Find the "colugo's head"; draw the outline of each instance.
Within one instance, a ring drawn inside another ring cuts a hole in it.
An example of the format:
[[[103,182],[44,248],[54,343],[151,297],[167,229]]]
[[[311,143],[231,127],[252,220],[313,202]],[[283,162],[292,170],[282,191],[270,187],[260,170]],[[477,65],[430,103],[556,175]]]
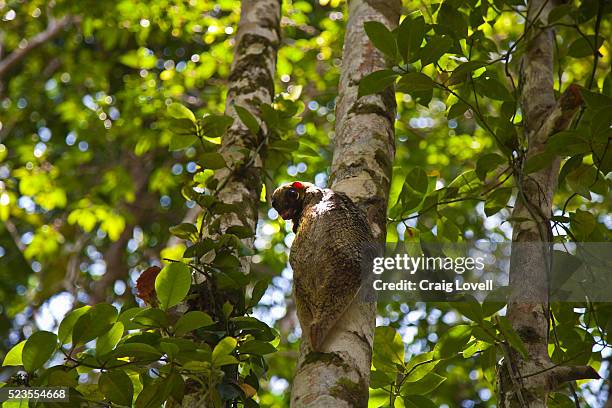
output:
[[[303,208],[305,199],[310,190],[317,187],[312,184],[307,182],[296,181],[291,183],[280,186],[274,192],[272,196],[272,206],[284,220],[297,220],[301,215]]]

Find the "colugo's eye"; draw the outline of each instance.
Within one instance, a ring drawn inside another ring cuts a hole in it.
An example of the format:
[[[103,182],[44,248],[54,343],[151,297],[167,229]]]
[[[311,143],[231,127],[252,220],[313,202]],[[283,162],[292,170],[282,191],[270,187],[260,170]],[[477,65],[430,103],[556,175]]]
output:
[[[296,199],[298,196],[298,192],[293,188],[292,188],[287,191],[287,196],[292,199]]]

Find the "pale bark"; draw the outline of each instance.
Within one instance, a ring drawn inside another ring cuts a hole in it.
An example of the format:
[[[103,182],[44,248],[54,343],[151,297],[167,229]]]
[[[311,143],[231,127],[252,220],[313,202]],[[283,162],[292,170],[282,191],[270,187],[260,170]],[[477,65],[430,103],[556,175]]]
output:
[[[262,156],[264,136],[267,130],[260,118],[259,104],[264,103],[270,104],[274,97],[274,83],[276,60],[280,39],[280,22],[281,2],[277,0],[243,0],[241,14],[235,41],[235,52],[230,74],[225,113],[236,119],[223,137],[220,151],[230,168],[219,170],[215,176],[223,186],[218,193],[218,199],[227,204],[240,204],[241,210],[224,216],[221,223],[221,231],[232,225],[245,225],[255,232],[258,216],[258,206],[262,184]],[[234,105],[240,106],[250,111],[258,120],[262,128],[259,135],[252,134],[237,116]],[[248,272],[248,262],[243,262],[244,273]],[[246,244],[252,247],[252,238]]]
[[[551,263],[551,239],[550,218],[552,214],[552,203],[561,161],[558,156],[545,168],[529,174],[519,173],[517,177],[519,192],[513,214],[513,242],[513,246],[510,270],[510,284],[511,292],[508,303],[508,318],[526,346],[528,358],[524,359],[519,354],[508,349],[504,359],[504,366],[500,373],[498,388],[500,407],[546,407],[547,394],[563,383],[583,378],[596,378],[597,374],[589,367],[554,367],[548,355],[548,273]],[[527,36],[527,48],[523,63],[523,85],[521,98],[528,148],[526,160],[544,151],[546,143],[550,136],[567,128],[571,122],[581,103],[581,97],[577,86],[571,85],[557,102],[554,95],[553,65],[554,33],[551,28],[541,29],[542,25],[546,24],[548,13],[556,4],[551,0],[531,0],[529,5],[527,26],[539,19],[531,28]]]
[[[399,0],[352,0],[349,4],[349,15],[344,44],[342,70],[339,87],[339,96],[336,109],[336,130],[334,140],[334,150],[330,181],[333,189],[347,194],[366,212],[373,234],[380,243],[384,243],[386,230],[386,214],[393,159],[395,155],[394,126],[396,107],[393,87],[389,88],[383,92],[361,98],[357,97],[359,80],[370,73],[388,67],[383,54],[374,47],[366,35],[363,25],[365,21],[379,21],[391,29],[396,27],[399,20],[401,4]],[[367,402],[376,308],[374,303],[364,303],[358,296],[330,334],[321,353],[309,353],[303,345],[296,375],[293,382],[291,407],[367,407]]]
[[[231,67],[225,113],[236,119],[222,138],[221,152],[229,168],[216,171],[215,177],[219,183],[217,197],[222,203],[238,205],[240,209],[222,216],[219,231],[224,232],[228,227],[237,225],[246,226],[255,232],[258,216],[258,208],[262,182],[262,159],[261,154],[264,149],[265,124],[261,123],[263,131],[256,135],[252,134],[240,120],[233,106],[238,105],[250,111],[258,119],[260,115],[259,106],[260,102],[270,104],[273,100],[277,51],[280,43],[281,0],[243,0],[241,4],[241,14],[235,41],[234,59]],[[189,387],[182,403],[183,407],[203,407],[208,405],[202,393],[197,387]],[[243,273],[249,273],[249,259],[241,258]],[[252,247],[253,238],[243,240],[247,246]],[[193,304],[199,304],[197,299]]]

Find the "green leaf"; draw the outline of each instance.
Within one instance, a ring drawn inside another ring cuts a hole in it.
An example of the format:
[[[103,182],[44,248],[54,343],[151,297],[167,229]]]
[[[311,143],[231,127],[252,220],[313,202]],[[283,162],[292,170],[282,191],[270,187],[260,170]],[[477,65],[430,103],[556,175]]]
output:
[[[389,31],[384,24],[376,21],[369,21],[364,23],[364,27],[365,31],[373,45],[381,51],[391,59],[391,61],[395,61],[397,54],[397,49],[396,40],[392,32]]]
[[[44,363],[48,361],[58,348],[57,336],[55,334],[47,331],[39,331],[32,334],[27,340],[24,346],[23,345],[22,356],[23,366],[27,372],[31,373],[43,366]]]
[[[117,344],[121,339],[123,335],[124,329],[124,325],[120,322],[116,322],[111,328],[110,330],[98,338],[96,342],[96,355],[100,356],[105,354],[111,351]]]
[[[197,136],[197,128],[196,123],[192,122],[191,120],[186,118],[178,119],[170,117],[167,123],[168,128],[173,132],[171,133],[178,135],[182,135]]]
[[[528,158],[524,165],[523,170],[525,174],[530,174],[546,168],[552,164],[556,157],[553,153],[545,150],[544,152],[536,154]]]
[[[413,92],[411,96],[416,104],[423,106],[427,108],[428,108],[430,102],[431,102],[433,95],[433,89],[430,89],[425,91]]]
[[[172,371],[164,383],[164,394],[165,398],[171,397],[175,400],[180,404],[182,401],[185,394],[185,382],[182,376],[178,372]]]
[[[232,355],[220,355],[214,362],[214,366],[217,367],[221,367],[227,365],[232,365],[237,364],[240,362]]]
[[[576,405],[573,400],[566,395],[560,392],[554,392],[549,394],[546,402],[546,408],[574,408]]]
[[[411,94],[417,92],[421,92],[430,90],[434,88],[435,84],[433,80],[426,75],[418,72],[413,72],[402,75],[397,85],[397,91],[403,92]]]
[[[566,131],[559,132],[551,136],[551,138],[547,141],[546,150],[555,153],[560,156],[571,156],[579,154],[587,154],[591,150],[587,141],[581,136],[581,132],[574,130]]]
[[[231,226],[226,229],[226,234],[231,234],[235,235],[239,238],[241,239],[253,237],[255,235],[253,231],[250,227],[246,226]]]
[[[208,153],[200,154],[200,161],[201,165],[205,168],[214,170],[223,168],[228,166],[227,165],[222,155],[216,152],[212,152]]]
[[[253,317],[247,316],[230,317],[229,320],[232,321],[237,329],[245,329],[249,330],[252,329],[258,331],[266,331],[272,333],[271,328],[265,323]],[[229,302],[225,302],[222,308],[224,316],[229,317],[233,310],[233,306]]]
[[[212,361],[213,365],[218,367],[229,364],[234,364],[233,360],[237,362],[237,360],[229,354],[236,348],[237,342],[236,338],[229,337],[224,337],[214,348],[212,354]]]
[[[232,117],[225,115],[211,115],[206,116],[200,120],[200,123],[202,134],[210,138],[218,138],[222,136],[225,132],[232,124],[234,120]]]
[[[590,189],[594,182],[597,176],[597,172],[595,168],[591,166],[584,164],[580,164],[577,168],[571,171],[567,177],[567,182],[571,189],[575,192],[588,200],[592,200],[591,199]]]
[[[449,189],[454,188],[458,189],[458,191],[462,193],[467,192],[472,192],[477,190],[482,184],[478,178],[474,170],[469,170],[457,176],[448,186]]]
[[[597,221],[593,215],[588,211],[584,211],[577,208],[576,213],[570,214],[570,224],[571,228],[578,239],[582,241],[587,241],[589,237],[594,230],[597,225]]]
[[[134,389],[133,384],[130,378],[126,373],[126,372],[120,369],[103,372],[100,376],[98,384],[103,394],[112,402],[119,405],[127,406],[131,406],[132,404]]]
[[[172,117],[176,119],[187,119],[193,123],[197,122],[194,113],[190,109],[179,103],[172,103],[167,107],[168,114]]]
[[[216,242],[209,238],[207,238],[197,242],[193,245],[187,248],[184,253],[182,257],[187,258],[202,257],[210,251],[216,248]]]
[[[72,331],[77,320],[92,307],[87,305],[76,309],[68,313],[64,318],[60,324],[58,331],[58,338],[61,345],[71,343],[72,339]]]
[[[548,23],[551,24],[559,20],[568,15],[572,16],[571,15],[572,12],[575,12],[570,4],[561,4],[556,6],[549,12],[548,19]]]
[[[581,165],[583,160],[583,155],[578,155],[572,157],[565,162],[560,171],[558,182],[560,186],[566,178],[568,174]]]
[[[403,396],[404,403],[406,408],[438,408],[438,405],[429,399],[423,396],[417,395],[410,395],[408,396]]]
[[[612,108],[612,106],[607,105],[593,111],[591,119],[590,127],[592,138],[597,139],[601,139],[604,146],[607,145],[608,139],[612,138],[612,117],[609,113]]]
[[[408,174],[406,178],[406,184],[413,190],[419,194],[423,195],[427,193],[428,187],[428,179],[427,175],[423,169],[419,167],[414,167]]]
[[[484,317],[481,305],[473,296],[469,295],[463,295],[461,301],[451,303],[451,306],[458,310],[462,315],[466,317],[475,322],[479,322],[483,320]]]
[[[296,140],[291,139],[289,140],[275,140],[274,142],[270,143],[269,148],[272,149],[281,151],[291,153],[298,149],[299,147],[299,142]]]
[[[398,370],[398,366],[404,366],[404,345],[400,335],[391,327],[376,327],[375,332],[373,352],[373,364],[376,369],[387,372],[394,372]]]
[[[260,106],[261,116],[262,120],[267,124],[269,128],[273,128],[277,127],[280,122],[280,117],[279,112],[270,105],[266,103],[262,103]]]
[[[406,380],[407,381],[415,382],[421,379],[431,372],[437,365],[440,361],[434,354],[434,352],[427,352],[413,357],[409,360],[405,368],[405,371],[407,375]]]
[[[474,82],[475,88],[478,93],[483,96],[494,100],[507,101],[513,101],[513,97],[504,84],[499,80],[494,77],[488,72],[473,80]]]
[[[42,372],[39,384],[45,384],[45,386],[54,387],[61,386],[76,387],[78,384],[78,374],[77,369],[68,369],[64,366],[60,365],[56,365]]]
[[[193,242],[197,241],[199,237],[197,228],[194,224],[188,223],[183,223],[169,228],[169,232],[173,235],[179,238],[189,240]]]
[[[265,278],[260,280],[254,285],[249,304],[248,308],[256,306],[265,293],[270,283],[270,278]]]
[[[81,345],[90,341],[107,332],[117,319],[117,309],[112,305],[104,303],[100,303],[90,308],[87,312],[80,316],[74,325],[72,336],[72,342],[73,346]]]
[[[489,217],[495,214],[505,208],[512,194],[512,187],[507,187],[505,188],[498,188],[491,193],[487,198],[484,210],[485,214]]]
[[[19,366],[23,365],[22,358],[22,353],[26,340],[24,340],[14,346],[9,350],[5,356],[3,361],[2,366]]]
[[[430,393],[440,386],[446,379],[446,378],[434,373],[429,373],[424,377],[417,381],[411,382],[406,382],[402,385],[401,392],[402,395],[426,395]]]
[[[390,70],[379,70],[381,71],[376,71],[362,78],[359,83],[358,93],[358,97],[360,97],[380,92],[395,82],[395,81],[398,76],[394,71]]]
[[[153,382],[142,389],[137,398],[135,402],[135,408],[157,408],[161,407],[165,399],[164,395],[162,395],[160,384],[157,382]]]
[[[508,120],[502,120],[496,128],[495,132],[497,135],[496,139],[496,143],[502,152],[506,153],[506,157],[509,157],[513,151],[518,149],[519,145],[517,130],[516,126]]]
[[[268,342],[257,340],[251,340],[241,345],[239,349],[240,354],[247,354],[264,355],[276,352],[276,348]]]
[[[612,98],[612,72],[610,72],[605,78],[603,83],[602,92],[605,95]]]
[[[477,340],[475,340],[468,343],[468,347],[464,349],[463,353],[463,357],[465,358],[469,358],[473,356],[478,352],[483,351],[492,346],[488,343],[483,341]]]
[[[461,64],[456,68],[453,71],[449,79],[448,85],[455,85],[465,81],[470,77],[472,72],[478,69],[488,65],[489,63],[485,61],[468,61]]]
[[[489,153],[479,157],[477,161],[475,172],[479,179],[483,181],[485,180],[487,173],[495,169],[499,166],[507,162],[507,160],[502,156],[498,154],[494,153]]]
[[[462,102],[457,102],[450,107],[448,112],[447,117],[449,120],[463,115],[469,108],[469,106]]]
[[[490,383],[493,383],[495,379],[496,371],[497,358],[496,347],[489,347],[483,352],[478,360],[482,369],[484,376]]]
[[[142,47],[137,50],[130,51],[119,57],[119,61],[123,64],[131,68],[138,69],[150,69],[154,68],[156,63],[157,59],[154,55],[150,55],[145,48]]]
[[[214,324],[214,322],[211,317],[207,314],[203,312],[199,311],[190,311],[183,315],[177,322],[175,326],[175,336],[182,336],[194,330],[207,326]]]
[[[452,327],[443,335],[442,335],[435,348],[435,354],[437,358],[441,358],[450,357],[458,354],[468,342],[470,338],[472,328],[468,325],[461,324]]]
[[[589,91],[585,88],[580,88],[581,95],[585,102],[588,108],[594,109],[598,109],[604,106],[612,105],[612,98],[603,94],[596,92]]]
[[[500,331],[506,340],[513,348],[521,353],[524,358],[527,358],[528,354],[524,344],[522,340],[516,332],[512,326],[510,322],[506,316],[496,316],[495,319],[498,327]]]
[[[187,295],[191,285],[191,272],[189,267],[181,263],[174,262],[164,267],[157,276],[155,282],[155,289],[162,311],[179,304]]]
[[[478,324],[480,325],[472,327],[472,334],[477,340],[487,344],[493,345],[499,341],[497,337],[497,331],[492,323],[486,320],[484,320]],[[469,347],[464,350],[463,355],[466,359],[470,352]]]
[[[191,134],[174,134],[171,136],[170,143],[168,149],[171,151],[177,151],[185,149],[189,147],[194,144],[197,140],[196,136]]]
[[[419,16],[412,20],[410,16],[406,16],[400,25],[397,30],[397,44],[398,50],[405,63],[415,62],[419,56],[420,47],[423,41],[424,36],[428,29],[423,16]]]
[[[231,252],[221,252],[216,255],[214,262],[213,261],[214,265],[222,269],[225,269],[231,271],[235,270],[235,268],[239,267],[240,263],[239,259]]]
[[[492,315],[500,310],[506,305],[506,301],[507,297],[505,288],[497,288],[487,294],[483,303],[482,306],[484,317],[488,317]]]
[[[155,308],[147,308],[143,309],[130,320],[141,327],[148,328],[163,328],[168,327],[169,323],[165,312],[159,309]]]
[[[162,353],[154,347],[148,344],[144,343],[130,342],[132,343],[124,343],[119,345],[108,357],[115,358],[121,358],[126,357],[138,359],[138,360],[153,361],[157,360],[162,357]]]
[[[446,2],[442,4],[437,18],[438,26],[435,30],[439,29],[449,33],[458,40],[467,38],[468,26],[465,15],[459,11],[457,7]]]
[[[593,35],[587,35],[586,38],[581,36],[577,39],[571,43],[568,49],[568,55],[575,58],[581,58],[591,56],[602,46],[605,39],[601,36],[598,36],[596,42],[596,37]]]
[[[259,123],[255,117],[250,111],[243,107],[236,105],[234,105],[237,114],[241,121],[249,130],[252,134],[256,135],[259,133],[260,127]]]
[[[421,52],[421,58],[422,66],[424,67],[439,60],[442,55],[449,51],[453,44],[452,40],[448,37],[444,36],[436,36],[429,40]]]
[[[582,259],[567,252],[555,250],[553,252],[552,268],[549,276],[550,282],[550,292],[553,297],[555,293],[560,290],[572,275],[584,264]]]
[[[122,310],[117,319],[117,321],[123,324],[125,330],[133,330],[139,328],[131,320],[133,317],[140,313],[142,309],[139,307],[132,307],[125,310]]]
[[[389,193],[389,208],[393,208],[395,206],[399,199],[404,186],[407,174],[407,170],[403,167],[397,166],[393,166],[392,180],[391,185]]]
[[[370,374],[370,388],[375,389],[383,388],[388,386],[394,383],[395,379],[390,377],[388,374],[383,371],[379,370],[372,370]]]
[[[161,351],[167,355],[170,360],[174,360],[180,351],[180,349],[179,345],[165,341],[160,343],[159,347]]]

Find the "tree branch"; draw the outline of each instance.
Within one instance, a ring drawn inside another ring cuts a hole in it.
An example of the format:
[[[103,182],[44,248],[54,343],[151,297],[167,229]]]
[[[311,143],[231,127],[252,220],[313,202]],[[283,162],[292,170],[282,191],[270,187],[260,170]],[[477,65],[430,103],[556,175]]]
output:
[[[0,61],[0,79],[11,69],[26,57],[32,51],[56,37],[59,34],[68,26],[80,20],[80,18],[75,16],[67,15],[59,20],[51,19],[46,29],[28,40],[24,47],[16,49]]]

